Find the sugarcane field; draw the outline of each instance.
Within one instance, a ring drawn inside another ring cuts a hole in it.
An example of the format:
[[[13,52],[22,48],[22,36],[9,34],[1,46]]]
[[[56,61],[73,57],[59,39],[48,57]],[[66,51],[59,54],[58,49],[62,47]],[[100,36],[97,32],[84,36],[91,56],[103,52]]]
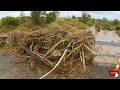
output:
[[[1,15],[4,12],[7,16],[3,15],[0,20],[0,79],[119,79],[120,75],[119,76],[120,54],[120,23],[119,18],[116,19],[114,11],[113,17],[102,16],[103,11],[0,11]],[[97,18],[92,14],[99,12],[102,18]],[[9,15],[11,13],[16,13],[16,17]],[[113,11],[106,11],[107,15]],[[76,12],[76,15],[73,13]]]

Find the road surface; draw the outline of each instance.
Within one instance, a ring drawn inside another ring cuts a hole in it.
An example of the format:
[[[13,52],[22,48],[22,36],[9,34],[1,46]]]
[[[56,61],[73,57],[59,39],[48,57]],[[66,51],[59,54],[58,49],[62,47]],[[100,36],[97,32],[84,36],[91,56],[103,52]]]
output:
[[[0,54],[0,79],[37,79],[41,77],[43,75],[49,71],[50,70],[46,68],[42,69],[37,69],[34,71],[32,71],[29,67],[29,66],[28,62],[20,63],[14,63],[11,61],[16,61],[20,58],[16,57],[13,57],[13,56],[6,54],[8,55],[2,54],[4,55]],[[107,67],[102,67],[92,64],[91,66],[90,73],[89,71],[87,75],[86,76],[86,77],[79,78],[82,79],[82,78],[89,79],[117,79],[108,75],[110,74],[108,74],[109,68]],[[49,75],[44,79],[52,79],[56,78],[59,79],[63,79],[61,78],[65,79],[66,78],[57,77],[57,75],[53,73]]]

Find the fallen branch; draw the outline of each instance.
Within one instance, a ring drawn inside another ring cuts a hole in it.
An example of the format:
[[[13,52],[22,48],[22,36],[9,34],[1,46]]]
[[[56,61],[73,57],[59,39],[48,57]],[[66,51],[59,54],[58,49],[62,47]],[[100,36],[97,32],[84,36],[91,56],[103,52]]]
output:
[[[54,67],[53,63],[39,54],[38,54],[34,52],[31,53],[33,53],[39,57],[43,60],[45,60]],[[40,60],[35,63],[38,63],[42,60]]]
[[[85,61],[84,52],[82,47],[82,58],[84,70],[86,70]]]
[[[38,79],[42,79],[52,72],[54,69],[55,71],[55,69],[60,63],[64,57],[67,52],[68,48],[67,48],[64,52],[62,56],[61,57],[58,62],[52,70],[51,70],[40,78]],[[70,46],[71,42],[68,44],[68,47]]]
[[[96,52],[91,49],[86,45],[84,44],[85,47],[90,51],[95,54]]]
[[[82,61],[81,51],[78,51],[80,52],[80,57],[81,63],[83,60]]]
[[[33,59],[37,62],[40,61],[49,67],[51,68],[55,67],[49,62],[47,62],[49,61],[45,58],[29,50],[25,47],[22,45],[20,45],[22,49],[26,51],[26,53],[27,53],[34,58],[36,59]]]
[[[62,39],[62,40],[55,44],[44,56],[45,57],[52,51],[62,42],[66,40],[67,39]]]
[[[76,49],[80,48],[83,44],[80,45],[74,49],[68,54],[64,60],[68,58]]]

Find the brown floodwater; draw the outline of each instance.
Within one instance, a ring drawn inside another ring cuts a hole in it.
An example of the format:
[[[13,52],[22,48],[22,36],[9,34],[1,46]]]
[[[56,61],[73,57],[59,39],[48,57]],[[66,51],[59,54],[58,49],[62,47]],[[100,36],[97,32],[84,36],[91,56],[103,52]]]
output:
[[[91,27],[90,30],[92,31],[95,38],[97,40],[108,42],[112,42],[110,41],[116,42],[120,42],[120,38],[115,32],[115,31],[101,30],[98,32],[95,30],[95,27]],[[102,45],[97,45],[96,43],[97,49],[98,52],[102,52],[116,54],[117,53],[119,55],[118,51],[119,53],[120,51],[120,46],[119,48],[116,44],[116,46]],[[118,58],[119,57],[105,56],[95,56],[94,58],[94,62],[107,63],[105,64],[109,63],[108,64],[116,63],[116,62]],[[103,64],[99,64],[101,66],[105,66]]]
[[[90,30],[93,32],[95,38],[100,40],[113,41],[117,42],[120,41],[120,37],[115,33],[115,31],[101,30],[99,31],[101,32],[97,32],[93,26]]]

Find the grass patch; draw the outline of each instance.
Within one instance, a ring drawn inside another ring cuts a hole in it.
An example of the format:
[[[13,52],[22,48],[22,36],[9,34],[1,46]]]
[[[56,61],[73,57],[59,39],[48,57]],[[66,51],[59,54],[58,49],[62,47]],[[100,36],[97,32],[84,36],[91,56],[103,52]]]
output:
[[[17,31],[21,31],[25,32],[34,31],[32,30],[34,29],[23,26],[19,26],[14,30]]]
[[[80,22],[76,19],[71,19],[65,18],[67,19],[59,18],[54,22],[52,22],[52,23],[47,25],[47,28],[50,30],[58,29],[61,30],[73,31],[77,31],[81,29],[87,29],[88,27],[88,25],[84,24],[86,23]]]

